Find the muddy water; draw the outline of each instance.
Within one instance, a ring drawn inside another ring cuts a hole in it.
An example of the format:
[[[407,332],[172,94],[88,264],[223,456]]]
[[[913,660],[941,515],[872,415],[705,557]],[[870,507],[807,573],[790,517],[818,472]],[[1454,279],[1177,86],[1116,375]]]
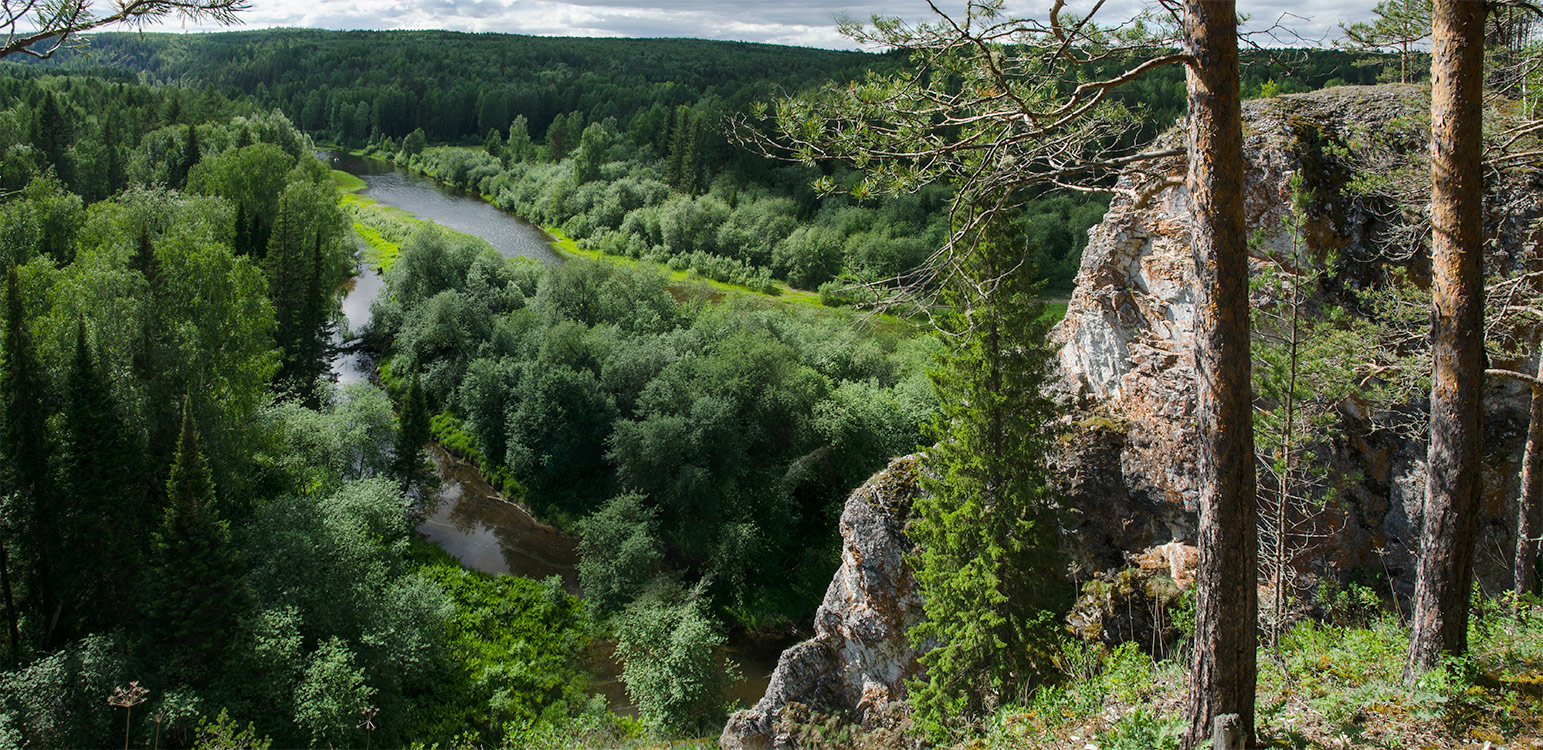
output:
[[[442,483],[427,503],[419,534],[447,551],[470,568],[494,574],[518,575],[538,579],[558,575],[569,592],[581,596],[577,575],[576,539],[536,520],[526,509],[502,497],[473,467],[434,444],[429,450]],[[470,195],[374,159],[322,153],[334,168],[359,176],[367,183],[362,195],[487,240],[505,257],[525,256],[551,263],[561,262],[542,231]],[[357,351],[358,336],[370,322],[370,307],[383,290],[384,280],[375,268],[364,266],[346,285],[342,306],[347,328],[333,340],[338,349],[331,366],[340,384],[363,382],[373,377],[376,360],[367,352]],[[782,650],[793,643],[792,638],[735,633],[719,657],[735,660],[744,679],[726,692],[725,697],[746,706],[753,705],[764,693]],[[591,659],[595,690],[607,697],[614,711],[635,716],[636,709],[626,697],[611,643],[597,643]]]

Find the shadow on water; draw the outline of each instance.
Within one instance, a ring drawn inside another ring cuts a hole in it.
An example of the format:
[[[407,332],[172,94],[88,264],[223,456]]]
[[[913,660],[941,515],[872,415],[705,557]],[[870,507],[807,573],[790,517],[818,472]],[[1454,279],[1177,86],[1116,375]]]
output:
[[[427,504],[417,533],[446,550],[467,567],[492,574],[508,574],[540,579],[558,575],[569,593],[580,595],[575,538],[534,518],[525,508],[506,499],[485,481],[476,468],[433,443],[428,449],[442,483]],[[411,173],[382,160],[322,152],[318,154],[335,168],[362,178],[367,185],[360,194],[453,229],[484,238],[505,257],[528,256],[551,264],[562,261],[543,231],[464,192]],[[344,284],[342,307],[346,328],[334,335],[332,369],[340,385],[371,380],[377,363],[374,354],[363,350],[358,337],[371,321],[371,306],[383,291],[384,279],[378,269],[362,264],[358,273]],[[785,636],[763,636],[735,631],[718,657],[735,660],[744,679],[725,692],[725,698],[750,707],[763,695],[782,650],[795,640]],[[616,713],[636,716],[636,708],[626,696],[612,642],[597,641],[590,656],[595,690],[605,696]]]
[[[468,567],[488,573],[516,575],[536,579],[559,576],[568,593],[579,594],[576,541],[572,536],[538,521],[523,507],[504,498],[489,485],[475,468],[435,444],[428,449],[441,479],[441,486],[429,501],[418,533],[446,550]]]

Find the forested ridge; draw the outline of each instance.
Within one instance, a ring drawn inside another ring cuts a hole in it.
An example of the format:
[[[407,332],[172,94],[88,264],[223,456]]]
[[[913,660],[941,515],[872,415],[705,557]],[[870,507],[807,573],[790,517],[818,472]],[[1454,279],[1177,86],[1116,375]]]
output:
[[[776,281],[822,292],[827,304],[874,300],[917,273],[949,234],[948,185],[929,185],[909,195],[864,196],[860,174],[836,162],[808,165],[764,159],[733,143],[729,119],[776,95],[898,70],[904,56],[691,40],[569,39],[443,32],[341,32],[279,30],[190,36],[99,34],[87,57],[65,58],[62,64],[118,67],[169,82],[246,94],[263,107],[277,107],[305,131],[320,139],[389,158],[468,190],[538,224],[560,229],[588,249],[656,261],[768,292]],[[1069,292],[1087,236],[1108,203],[1103,195],[1062,192],[1034,200],[1014,217],[1024,247],[1052,296]],[[1249,95],[1289,93],[1348,83],[1375,83],[1379,69],[1349,51],[1257,51],[1249,55],[1242,86]],[[1158,69],[1112,94],[1135,113],[1134,125],[1119,141],[1129,144],[1147,141],[1184,112],[1183,78],[1175,69]],[[1121,63],[1113,60],[1089,65],[1089,75]]]

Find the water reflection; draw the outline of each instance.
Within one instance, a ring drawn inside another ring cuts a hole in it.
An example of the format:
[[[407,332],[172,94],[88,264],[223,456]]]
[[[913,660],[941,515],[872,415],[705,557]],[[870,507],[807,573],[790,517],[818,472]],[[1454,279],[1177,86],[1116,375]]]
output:
[[[367,184],[360,194],[381,203],[407,210],[421,219],[429,220],[454,230],[481,237],[506,257],[531,257],[550,264],[560,263],[561,257],[551,247],[551,239],[544,231],[468,193],[407,171],[385,161],[343,153],[321,152],[334,168],[360,177]]]
[[[425,510],[425,519],[418,530],[424,537],[440,546],[471,568],[489,573],[518,575],[538,579],[559,575],[569,593],[579,594],[576,543],[572,537],[533,518],[523,507],[503,499],[474,468],[434,444],[429,451],[443,483]]]

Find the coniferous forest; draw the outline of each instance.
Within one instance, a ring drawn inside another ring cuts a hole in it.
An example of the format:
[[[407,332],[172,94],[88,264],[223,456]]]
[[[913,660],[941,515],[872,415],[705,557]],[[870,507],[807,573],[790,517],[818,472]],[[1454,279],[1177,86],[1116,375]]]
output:
[[[237,0],[148,1],[115,15],[0,13],[9,33],[0,60],[0,747],[874,748],[1527,747],[1543,739],[1543,620],[1537,555],[1543,519],[1543,270],[1543,9],[1436,0],[1370,2],[1319,46],[1240,33],[1233,2],[1155,3],[1130,20],[1085,3],[1021,19],[993,0],[841,26],[859,52],[719,41],[292,29],[173,34],[133,28],[160,18],[229,25],[251,9]]]

